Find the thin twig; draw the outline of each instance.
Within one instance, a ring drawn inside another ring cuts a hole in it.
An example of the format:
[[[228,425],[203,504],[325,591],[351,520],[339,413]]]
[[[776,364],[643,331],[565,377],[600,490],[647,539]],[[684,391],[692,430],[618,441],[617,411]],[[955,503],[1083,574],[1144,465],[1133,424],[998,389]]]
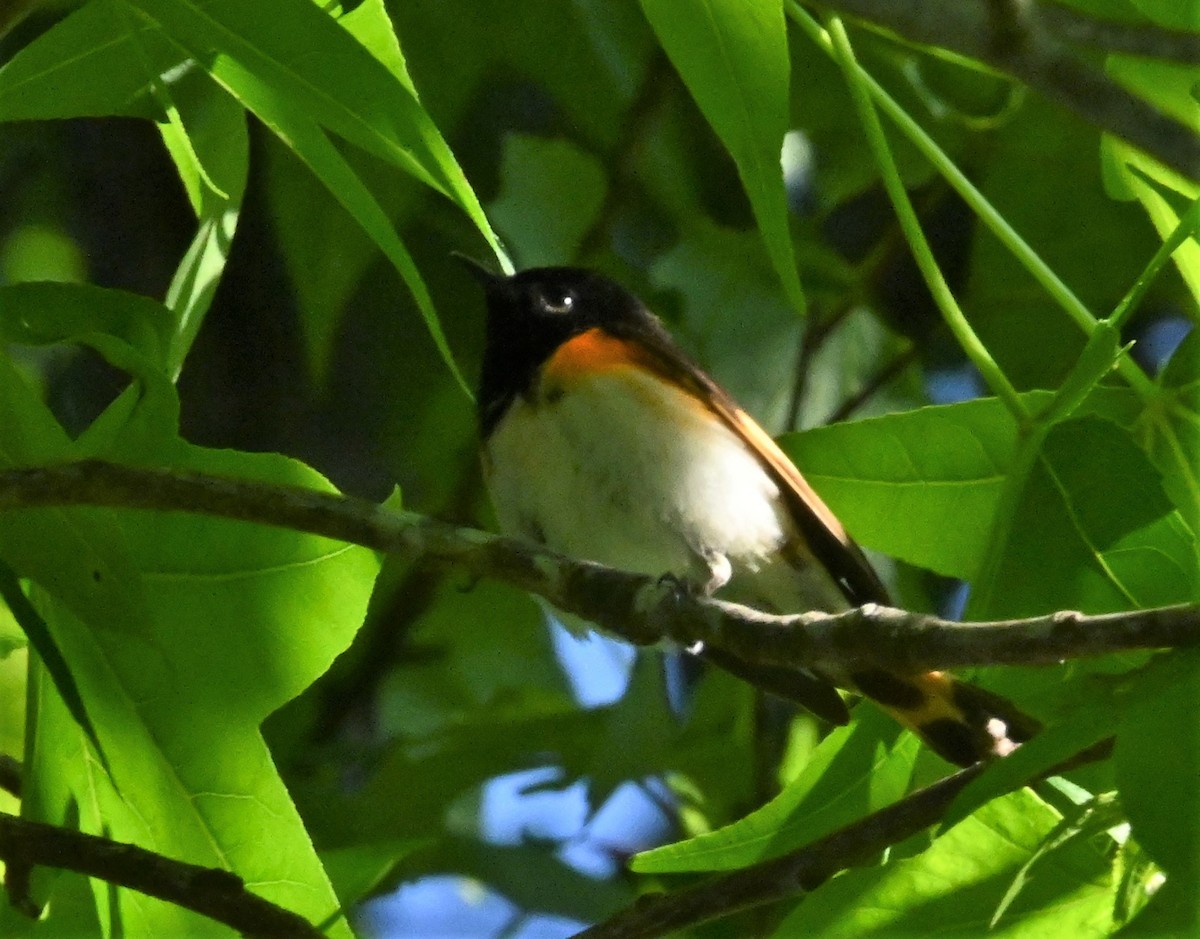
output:
[[[814,6],[853,17],[921,45],[938,47],[975,59],[1017,79],[1048,98],[1074,112],[1094,126],[1122,138],[1188,178],[1200,181],[1200,136],[1195,129],[1164,114],[1077,57],[1052,33],[1053,15],[1047,23],[1042,8],[1033,2],[1013,3],[1008,0],[809,0]],[[1177,58],[1176,42],[1163,39],[1162,58]],[[1116,23],[1105,26],[1110,34],[1116,31]]]
[[[265,939],[320,939],[323,934],[305,919],[248,891],[242,879],[229,871],[203,867],[174,860],[133,845],[0,813],[0,858],[12,869],[25,870],[37,865],[73,871],[173,903],[231,927],[247,936]]]
[[[835,411],[825,420],[825,424],[834,424],[847,419],[856,411],[903,372],[918,359],[920,351],[916,345],[910,345],[885,363],[870,376],[859,391],[841,403]]]

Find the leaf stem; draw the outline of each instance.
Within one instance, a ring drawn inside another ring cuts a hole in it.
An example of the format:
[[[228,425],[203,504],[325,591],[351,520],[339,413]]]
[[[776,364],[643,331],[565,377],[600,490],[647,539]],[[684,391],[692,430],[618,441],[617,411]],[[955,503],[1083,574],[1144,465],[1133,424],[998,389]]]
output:
[[[1023,426],[1031,416],[1013,385],[970,325],[954,297],[932,253],[901,178],[880,120],[863,77],[864,72],[858,67],[844,26],[839,17],[830,17],[828,23],[837,59],[846,77],[863,129],[880,170],[882,179],[916,262],[948,326],[989,387]]]
[[[1090,334],[1099,320],[975,186],[916,120],[858,63],[854,62],[850,68],[882,111],[888,116],[971,208],[992,233],[1014,256],[1047,293],[1085,333]],[[787,14],[810,38],[816,45],[832,58],[837,57],[832,38],[820,24],[794,0],[787,0]],[[1122,355],[1117,364],[1118,372],[1144,401],[1156,395],[1153,382],[1128,355]]]
[[[1109,317],[1108,322],[1118,329],[1141,302],[1150,286],[1178,248],[1190,237],[1200,231],[1200,199],[1197,199],[1180,219],[1179,223],[1163,242],[1138,277],[1126,295],[1120,302]]]

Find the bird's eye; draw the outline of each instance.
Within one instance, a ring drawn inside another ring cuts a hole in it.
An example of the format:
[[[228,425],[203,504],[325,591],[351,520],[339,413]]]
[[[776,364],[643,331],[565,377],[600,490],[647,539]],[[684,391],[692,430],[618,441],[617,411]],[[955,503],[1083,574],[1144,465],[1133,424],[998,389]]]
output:
[[[571,311],[575,303],[575,295],[571,290],[563,290],[545,293],[540,297],[541,305],[544,311],[554,314],[566,314]]]

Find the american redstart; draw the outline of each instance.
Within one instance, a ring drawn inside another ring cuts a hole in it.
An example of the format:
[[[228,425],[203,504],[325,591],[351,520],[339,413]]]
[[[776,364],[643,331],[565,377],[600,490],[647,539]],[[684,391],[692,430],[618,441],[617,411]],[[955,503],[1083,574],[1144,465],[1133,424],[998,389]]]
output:
[[[484,471],[501,529],[573,557],[651,575],[674,575],[698,590],[771,612],[838,611],[869,602],[888,604],[888,592],[858,546],[775,442],[723,389],[680,350],[660,322],[635,296],[605,276],[580,268],[536,268],[503,278],[464,258],[484,288],[487,302],[486,341],[477,406],[483,443]],[[767,668],[739,661],[710,647],[701,653],[706,659],[837,724],[850,718],[837,685],[875,700],[947,760],[963,765],[1006,753],[1037,730],[1037,724],[1004,699],[944,673],[902,674],[876,669],[821,675],[803,669]]]

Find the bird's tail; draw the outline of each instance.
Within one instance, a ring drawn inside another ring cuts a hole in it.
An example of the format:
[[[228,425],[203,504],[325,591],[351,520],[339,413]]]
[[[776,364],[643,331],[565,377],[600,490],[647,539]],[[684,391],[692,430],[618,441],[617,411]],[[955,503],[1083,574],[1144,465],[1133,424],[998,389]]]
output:
[[[932,749],[949,762],[965,766],[987,759],[1006,755],[1041,730],[1039,722],[1025,714],[1007,699],[943,672],[934,672],[913,676],[900,676],[884,671],[856,672],[852,677],[856,689],[878,703],[901,723],[915,732]]]

